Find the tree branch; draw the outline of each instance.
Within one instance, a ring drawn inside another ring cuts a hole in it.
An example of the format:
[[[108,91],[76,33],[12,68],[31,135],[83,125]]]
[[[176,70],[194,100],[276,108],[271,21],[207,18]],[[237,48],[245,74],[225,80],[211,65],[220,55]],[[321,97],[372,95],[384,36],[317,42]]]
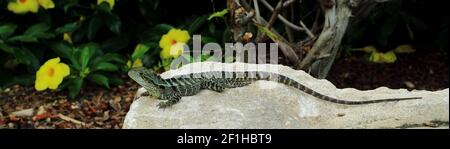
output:
[[[298,26],[294,24],[285,18],[281,15],[278,14],[277,16],[280,20],[281,21],[288,26],[295,30],[300,31],[305,31],[309,37],[314,38],[314,35],[309,33],[311,33],[311,31],[309,31],[309,29]],[[274,8],[265,0],[260,0],[263,4],[264,5],[271,11],[274,11]],[[290,0],[286,1],[283,5],[283,7],[287,6],[293,2],[293,0]]]

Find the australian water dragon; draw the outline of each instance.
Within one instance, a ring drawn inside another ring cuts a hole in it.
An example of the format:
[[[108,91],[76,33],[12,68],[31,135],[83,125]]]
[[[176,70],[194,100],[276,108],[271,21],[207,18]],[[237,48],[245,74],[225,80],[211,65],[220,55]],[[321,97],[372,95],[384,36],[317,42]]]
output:
[[[165,101],[158,104],[159,108],[166,108],[176,103],[184,96],[191,96],[197,94],[200,90],[205,89],[221,92],[226,88],[232,88],[245,86],[257,80],[264,80],[275,81],[298,89],[317,98],[327,101],[339,104],[354,105],[396,101],[416,99],[420,99],[422,97],[399,98],[395,98],[361,101],[352,101],[342,100],[327,96],[317,92],[286,76],[270,72],[256,71],[236,72],[214,71],[181,75],[166,79],[161,78],[159,75],[145,68],[137,68],[129,71],[128,75],[139,84],[144,87],[147,91],[140,96],[151,96]]]

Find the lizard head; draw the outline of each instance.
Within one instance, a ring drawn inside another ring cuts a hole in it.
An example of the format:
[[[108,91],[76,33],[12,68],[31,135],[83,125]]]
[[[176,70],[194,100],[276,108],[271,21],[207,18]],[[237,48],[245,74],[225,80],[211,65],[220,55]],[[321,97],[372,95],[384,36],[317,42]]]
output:
[[[140,85],[146,89],[149,95],[149,96],[157,98],[160,97],[161,92],[162,88],[158,85],[162,80],[162,79],[159,75],[154,72],[143,67],[139,67],[141,68],[135,68],[128,71],[128,74],[130,78],[131,78]]]

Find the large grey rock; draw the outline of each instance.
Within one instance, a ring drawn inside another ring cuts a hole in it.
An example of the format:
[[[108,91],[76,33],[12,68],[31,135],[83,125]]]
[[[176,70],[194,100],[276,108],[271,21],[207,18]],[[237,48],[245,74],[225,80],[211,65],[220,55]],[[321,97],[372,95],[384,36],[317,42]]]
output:
[[[437,124],[438,128],[448,128],[449,114],[449,89],[434,92],[402,89],[395,90],[384,87],[368,91],[362,91],[350,88],[338,89],[328,81],[315,79],[303,71],[297,71],[285,66],[275,65],[261,65],[237,63],[230,64],[214,63],[193,63],[176,70],[166,72],[161,75],[164,79],[175,75],[196,72],[215,70],[240,71],[249,70],[259,70],[276,72],[290,77],[323,94],[347,100],[368,100],[397,97],[422,97],[424,99],[363,105],[341,105],[323,101],[291,87],[279,83],[267,81],[258,81],[248,86],[237,88],[227,89],[222,93],[205,90],[194,96],[183,97],[180,102],[166,109],[159,109],[155,106],[161,101],[155,99],[144,97],[134,101],[125,119],[123,128],[239,128],[370,128],[431,128],[425,126],[432,126]],[[145,90],[141,88],[137,93],[140,94]]]

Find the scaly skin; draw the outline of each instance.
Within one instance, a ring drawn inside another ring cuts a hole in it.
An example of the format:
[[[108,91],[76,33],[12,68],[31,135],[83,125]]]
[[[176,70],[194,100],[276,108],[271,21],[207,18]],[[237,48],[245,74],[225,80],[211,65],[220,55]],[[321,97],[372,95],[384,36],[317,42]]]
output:
[[[203,89],[207,89],[219,92],[221,92],[226,88],[232,88],[245,86],[257,80],[262,80],[275,81],[298,89],[306,93],[322,100],[339,104],[351,105],[370,104],[374,103],[398,101],[404,100],[421,99],[421,97],[401,98],[394,98],[363,101],[352,101],[342,100],[327,96],[317,92],[286,76],[269,72],[257,71],[235,72],[214,71],[175,76],[175,77],[167,79],[163,79],[155,73],[145,68],[137,68],[129,71],[128,73],[130,77],[147,90],[148,91],[141,96],[149,96],[157,98],[161,100],[167,100],[158,104],[158,108],[166,108],[176,103],[184,96],[191,96],[196,94]]]

